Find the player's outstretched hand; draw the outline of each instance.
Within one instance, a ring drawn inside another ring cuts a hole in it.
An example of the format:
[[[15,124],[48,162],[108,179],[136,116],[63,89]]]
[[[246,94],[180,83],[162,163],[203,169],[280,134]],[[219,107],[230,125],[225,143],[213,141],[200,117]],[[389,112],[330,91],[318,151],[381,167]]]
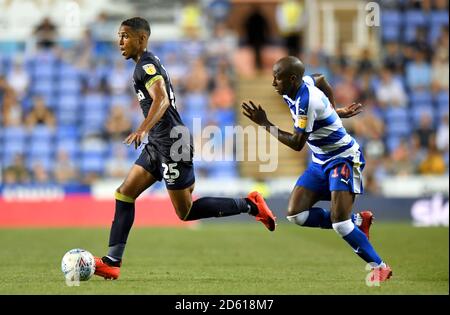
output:
[[[262,126],[268,123],[268,121],[266,113],[261,106],[261,105],[256,106],[252,101],[249,101],[250,105],[244,102],[242,103],[243,113],[243,114],[257,124]]]
[[[135,145],[135,149],[136,149],[140,146],[145,135],[145,132],[133,132],[125,139],[123,143],[129,145],[133,143],[133,141]]]
[[[363,106],[361,103],[357,103],[353,102],[351,105],[347,105],[346,107],[338,109],[340,110],[336,112],[338,113],[338,115],[342,118],[348,118],[357,115],[363,111]]]

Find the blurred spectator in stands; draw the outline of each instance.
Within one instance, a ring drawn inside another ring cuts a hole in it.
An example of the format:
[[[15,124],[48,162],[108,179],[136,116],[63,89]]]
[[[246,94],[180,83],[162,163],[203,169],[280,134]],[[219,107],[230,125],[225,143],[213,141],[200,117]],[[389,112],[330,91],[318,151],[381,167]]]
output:
[[[443,158],[436,145],[436,137],[434,133],[429,137],[428,150],[426,156],[422,162],[419,167],[419,172],[424,175],[435,175],[444,174],[446,170],[445,162]]]
[[[219,22],[214,25],[214,29],[211,37],[208,41],[207,49],[208,59],[208,64],[212,65],[213,67],[216,66],[220,59],[226,58],[227,59],[231,59],[236,49],[237,45],[237,39],[235,35],[229,30],[224,22]]]
[[[424,52],[419,50],[414,51],[414,60],[410,62],[406,65],[406,80],[408,87],[412,90],[422,89],[425,88],[429,88],[431,83],[431,69],[430,65],[426,61]]]
[[[26,93],[30,82],[29,72],[25,71],[22,63],[20,60],[16,59],[12,68],[7,77],[8,82],[10,86],[14,89],[19,100],[22,100]]]
[[[259,70],[263,69],[262,55],[262,51],[265,46],[269,43],[270,32],[269,25],[267,19],[263,14],[259,6],[256,3],[253,10],[249,15],[244,21],[245,37],[245,42],[252,47],[254,53],[255,63],[255,67]]]
[[[408,45],[413,49],[411,50],[414,54],[414,51],[420,51],[423,53],[425,62],[429,62],[431,59],[431,53],[432,55],[431,47],[428,42],[427,37],[427,29],[424,27],[417,27],[415,36],[414,40]],[[410,57],[414,58],[414,55]]]
[[[38,48],[48,49],[52,48],[56,44],[57,40],[58,33],[56,25],[51,21],[49,17],[45,17],[40,24],[38,24],[34,30],[33,34],[36,39]]]
[[[356,76],[355,75],[355,68],[352,66],[347,66],[342,69],[342,75],[339,81],[335,84],[334,89],[335,102],[339,105],[347,105],[359,99],[360,92],[355,80]]]
[[[209,27],[213,26],[216,23],[223,23],[227,21],[231,9],[231,5],[230,0],[211,0],[210,2],[209,0],[206,9],[207,15],[210,21],[209,23]]]
[[[170,74],[170,77],[174,90],[176,96],[183,92],[183,88],[184,88],[183,84],[188,73],[188,67],[186,63],[180,60],[176,52],[168,52],[165,56],[164,64]]]
[[[125,64],[122,60],[116,60],[112,69],[111,68],[108,75],[106,78],[109,88],[112,93],[117,95],[121,95],[125,93],[130,89],[129,80],[129,71],[126,69]]]
[[[306,18],[305,11],[302,4],[297,0],[283,0],[279,2],[276,8],[275,16],[278,28],[284,41],[284,44],[288,51],[288,55],[299,56],[302,51],[302,29],[306,22]]]
[[[364,111],[354,120],[353,127],[356,138],[357,137],[365,151],[365,155],[370,158],[378,159],[384,156],[385,152],[385,146],[382,140],[385,133],[385,126],[383,120],[378,111],[373,97],[368,97],[360,100],[364,107]]]
[[[444,25],[446,26],[442,26],[441,31],[436,43],[433,45],[434,50],[433,48],[434,53],[438,55],[442,55],[449,54],[449,29],[448,25]]]
[[[75,42],[75,45],[69,49],[66,50],[66,58],[65,58],[68,63],[73,64],[78,68],[84,70],[89,70],[91,65],[91,61],[95,52],[95,45],[91,30],[87,28],[83,33],[81,40]]]
[[[411,158],[411,152],[407,141],[404,139],[393,151],[391,154],[390,159],[393,162],[390,166],[390,173],[394,175],[401,176],[405,176],[410,175],[415,173],[415,167],[413,162]]]
[[[65,184],[75,182],[78,180],[78,173],[74,163],[70,158],[66,151],[62,150],[57,152],[56,161],[52,167],[53,171],[53,176],[56,182],[60,184]]]
[[[442,50],[438,50],[433,58],[432,65],[431,73],[432,79],[432,91],[437,92],[444,90],[449,90],[449,58],[448,49],[446,52]]]
[[[123,106],[119,106],[115,105],[116,106],[112,106],[110,111],[109,116],[105,124],[106,138],[112,140],[118,140],[123,141],[132,131],[132,123],[124,110]]]
[[[197,92],[204,91],[208,88],[209,77],[208,70],[203,59],[201,58],[196,58],[192,63],[189,70],[187,75],[185,84],[188,91]]]
[[[112,36],[114,30],[112,24],[109,23],[109,15],[105,12],[100,12],[95,21],[89,25],[88,29],[90,29],[92,33],[92,37],[94,41],[94,52],[96,57],[104,57],[111,53],[111,42]]]
[[[222,108],[220,109],[232,108],[234,104],[235,98],[234,90],[231,86],[228,76],[224,73],[218,73],[215,78],[214,82],[214,86],[212,91],[210,95],[210,100],[212,108]]]
[[[26,115],[25,119],[25,123],[27,127],[32,128],[36,125],[45,125],[51,128],[55,127],[56,122],[55,117],[52,111],[47,107],[43,98],[41,97],[34,97],[34,104],[31,111]]]
[[[402,74],[404,71],[405,64],[406,60],[405,57],[400,48],[400,45],[396,42],[388,42],[385,46],[385,54],[383,60],[383,64],[396,75]]]
[[[12,183],[24,184],[30,182],[30,173],[26,167],[25,164],[24,159],[22,154],[17,154],[14,158],[12,165],[7,166],[5,170],[5,174],[8,174],[8,181],[14,181],[9,183]],[[5,180],[6,182],[6,177]]]
[[[47,171],[44,167],[42,163],[38,162],[35,162],[32,167],[32,179],[33,183],[41,184],[45,184],[50,182],[50,177]]]
[[[436,138],[436,145],[438,149],[439,150],[444,153],[444,157],[445,157],[447,164],[448,162],[449,148],[449,119],[448,114],[447,114],[442,117],[442,118],[441,122],[438,127],[437,129]]]
[[[176,15],[178,19],[177,22],[184,36],[190,39],[196,39],[200,36],[205,24],[203,20],[203,15],[202,8],[199,2],[195,0],[185,0],[179,11]]]
[[[373,72],[374,68],[374,63],[369,49],[368,48],[364,48],[361,53],[361,56],[358,62],[358,67],[357,71],[358,75],[360,75]]]
[[[130,166],[130,162],[127,158],[127,148],[121,142],[113,146],[112,155],[107,158],[105,165],[105,176],[112,178],[122,178],[127,175]]]
[[[332,78],[330,76],[330,72],[326,66],[325,61],[320,51],[316,50],[317,51],[312,51],[308,54],[306,56],[306,60],[305,67],[306,65],[305,73],[309,74],[309,75],[317,73],[323,74],[327,79],[328,81],[332,82]]]
[[[402,83],[398,80],[393,78],[391,70],[386,67],[382,67],[380,74],[381,81],[375,92],[377,99],[381,106],[385,107],[388,106],[398,106],[403,107],[407,105],[407,95],[403,87]]]
[[[22,120],[22,109],[20,104],[15,97],[15,93],[11,92],[4,95],[3,100],[3,105],[1,101],[0,102],[2,106],[2,114],[0,117],[0,121],[5,127],[14,126],[21,126],[23,121]]]
[[[428,114],[424,113],[420,119],[419,127],[414,130],[414,134],[418,137],[420,147],[425,149],[429,147],[430,139],[433,134],[435,134],[435,130],[433,127],[432,117]]]

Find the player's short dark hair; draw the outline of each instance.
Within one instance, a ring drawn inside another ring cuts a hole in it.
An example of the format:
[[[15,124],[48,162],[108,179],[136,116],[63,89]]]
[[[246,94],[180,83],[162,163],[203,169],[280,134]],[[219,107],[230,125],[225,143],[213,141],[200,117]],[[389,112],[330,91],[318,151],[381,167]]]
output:
[[[131,28],[136,31],[143,31],[147,33],[150,37],[151,31],[148,21],[140,17],[134,17],[123,21],[121,24],[121,25],[130,27]]]

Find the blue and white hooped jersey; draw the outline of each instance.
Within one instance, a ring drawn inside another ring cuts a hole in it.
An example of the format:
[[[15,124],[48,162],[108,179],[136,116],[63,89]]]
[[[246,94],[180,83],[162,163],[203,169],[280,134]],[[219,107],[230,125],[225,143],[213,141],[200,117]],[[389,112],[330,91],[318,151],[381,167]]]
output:
[[[307,142],[312,152],[312,162],[320,164],[324,164],[337,158],[346,158],[351,160],[356,164],[360,163],[361,156],[360,147],[356,141],[348,134],[343,126],[340,118],[323,92],[316,87],[313,77],[305,76],[303,78],[304,83],[300,87],[294,100],[287,95],[283,95],[284,100],[288,104],[294,123],[294,127],[296,131],[310,133]]]

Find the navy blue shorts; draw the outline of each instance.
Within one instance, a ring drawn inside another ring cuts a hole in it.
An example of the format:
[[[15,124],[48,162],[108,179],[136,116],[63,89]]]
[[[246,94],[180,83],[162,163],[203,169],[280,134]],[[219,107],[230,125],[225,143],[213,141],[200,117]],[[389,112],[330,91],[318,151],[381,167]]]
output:
[[[326,164],[322,165],[315,163],[311,163],[303,174],[299,178],[297,181],[296,186],[301,186],[313,191],[320,193],[322,200],[331,200],[331,191],[349,191],[356,194],[362,194],[363,192],[362,171],[364,167],[364,160],[360,163],[354,163],[350,160],[341,158],[332,161]]]
[[[191,155],[190,161],[173,161],[170,157],[169,150],[159,150],[154,146],[150,144],[146,144],[139,157],[135,162],[135,164],[143,167],[147,171],[152,174],[155,179],[159,181],[164,179],[167,190],[180,190],[191,186],[195,181],[194,168]]]

